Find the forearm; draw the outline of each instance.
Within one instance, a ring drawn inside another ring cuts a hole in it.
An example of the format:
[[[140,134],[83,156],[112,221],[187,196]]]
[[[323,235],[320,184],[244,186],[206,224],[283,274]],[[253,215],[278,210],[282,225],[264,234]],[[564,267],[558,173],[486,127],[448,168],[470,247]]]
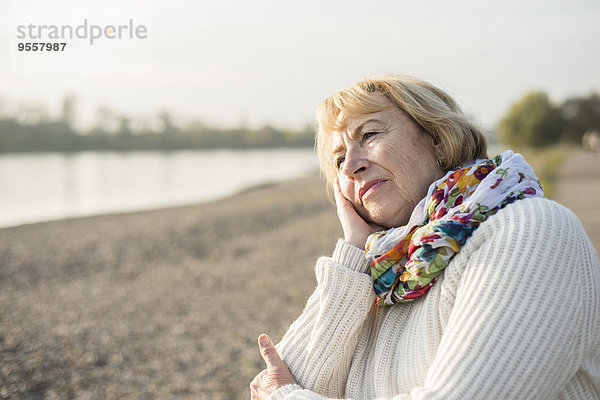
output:
[[[344,390],[352,359],[360,334],[374,301],[371,277],[365,273],[368,267],[361,250],[340,241],[332,258],[320,258],[316,266],[317,288],[308,301],[302,314],[290,327],[282,340],[276,347],[301,387],[331,397],[343,397]]]

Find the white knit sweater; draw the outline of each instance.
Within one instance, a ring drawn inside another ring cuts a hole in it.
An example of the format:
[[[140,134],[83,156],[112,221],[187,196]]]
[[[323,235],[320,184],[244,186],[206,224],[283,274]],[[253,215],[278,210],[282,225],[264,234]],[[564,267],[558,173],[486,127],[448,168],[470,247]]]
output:
[[[379,399],[600,399],[600,262],[577,217],[563,206],[545,199],[533,198],[518,201],[504,208],[481,225],[447,267],[441,277],[424,297],[413,302],[382,308],[373,305],[375,298],[364,252],[342,241],[338,242],[332,258],[321,257],[316,264],[317,287],[299,318],[292,324],[277,348],[298,383],[281,387],[269,399],[322,399],[326,398]]]

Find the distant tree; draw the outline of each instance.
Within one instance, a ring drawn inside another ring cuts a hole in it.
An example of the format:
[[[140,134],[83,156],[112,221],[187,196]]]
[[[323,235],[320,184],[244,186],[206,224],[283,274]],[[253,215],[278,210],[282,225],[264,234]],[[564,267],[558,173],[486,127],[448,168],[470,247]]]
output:
[[[118,135],[121,136],[130,136],[132,135],[132,131],[130,125],[130,119],[126,117],[122,116],[121,118],[120,116],[120,123],[118,131]]]
[[[256,142],[250,144],[261,146],[271,147],[284,146],[285,144],[285,140],[284,135],[282,131],[268,124],[266,124],[255,131],[254,137]]]
[[[21,123],[29,125],[33,125],[38,124],[44,122],[48,122],[50,118],[46,107],[42,104],[31,102],[25,102],[19,104],[17,108],[16,119]]]
[[[0,120],[6,119],[9,115],[7,111],[8,107],[7,106],[7,102],[4,98],[0,98]]]
[[[159,113],[159,119],[161,122],[162,126],[161,133],[164,135],[171,135],[175,133],[176,129],[173,123],[172,118],[169,112],[165,110]]]
[[[296,146],[314,146],[314,140],[316,132],[316,126],[312,123],[306,123],[299,131],[293,132],[288,134],[292,143]]]
[[[183,128],[183,132],[190,135],[196,135],[201,133],[210,129],[210,127],[203,121],[199,120],[195,120],[190,122]]]
[[[97,107],[95,111],[94,124],[92,128],[89,133],[99,135],[110,134],[114,134],[118,129],[121,123],[120,118],[111,108],[105,105],[102,105]]]
[[[600,130],[600,96],[596,93],[592,93],[587,97],[575,97],[567,99],[561,106],[561,112],[565,122],[565,126],[562,137],[564,141],[574,143],[581,143],[582,136],[586,130]]]
[[[68,94],[63,98],[61,113],[60,122],[71,128],[72,128],[76,119],[76,97],[72,94]]]
[[[500,140],[507,145],[518,145],[541,146],[550,145],[558,142],[563,129],[564,123],[560,110],[549,101],[548,96],[543,92],[539,91],[529,93],[511,106],[507,114],[500,122],[498,128]]]

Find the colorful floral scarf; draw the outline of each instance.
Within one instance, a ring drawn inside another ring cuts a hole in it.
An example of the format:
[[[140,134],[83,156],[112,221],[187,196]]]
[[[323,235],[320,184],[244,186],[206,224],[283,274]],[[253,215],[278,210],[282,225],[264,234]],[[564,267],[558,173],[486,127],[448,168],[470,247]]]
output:
[[[400,302],[412,301],[428,292],[453,257],[482,222],[505,206],[519,199],[530,197],[543,197],[543,190],[539,181],[533,171],[520,154],[507,151],[491,159],[478,160],[448,172],[445,176],[431,185],[425,198],[421,200],[414,210],[407,225],[375,233],[369,236],[366,245],[366,257],[370,261],[372,277],[378,305],[389,305]]]

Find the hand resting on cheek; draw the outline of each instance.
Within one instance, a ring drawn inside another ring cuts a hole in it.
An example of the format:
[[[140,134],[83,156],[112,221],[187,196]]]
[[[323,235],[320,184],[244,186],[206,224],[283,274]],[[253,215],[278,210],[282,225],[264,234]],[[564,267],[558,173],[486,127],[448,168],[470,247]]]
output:
[[[365,220],[359,215],[351,201],[348,200],[342,193],[339,182],[339,177],[336,177],[334,183],[334,193],[337,210],[337,214],[344,232],[344,240],[356,247],[364,249],[368,236],[375,232],[386,229],[385,227]]]

